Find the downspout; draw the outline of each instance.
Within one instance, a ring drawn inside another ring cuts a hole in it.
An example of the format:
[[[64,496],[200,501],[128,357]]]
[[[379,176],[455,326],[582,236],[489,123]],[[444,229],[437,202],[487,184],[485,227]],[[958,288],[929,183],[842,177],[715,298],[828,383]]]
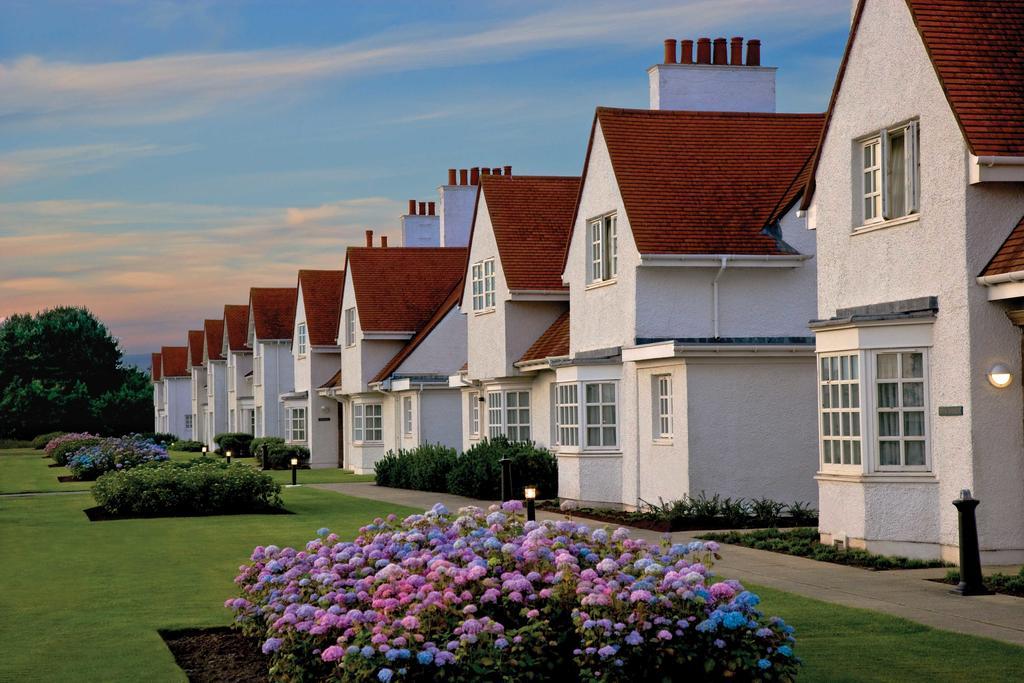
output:
[[[641,427],[637,419],[635,432],[636,436],[635,443],[635,469],[636,509],[639,510],[641,503],[641,483],[640,460],[640,435]],[[637,372],[636,363],[634,365],[635,403],[635,410],[637,410],[637,416],[639,416],[640,395],[640,384]]]
[[[423,410],[423,384],[422,382],[418,384],[417,397],[416,415],[417,421],[417,430],[416,437],[417,445],[424,445],[424,439],[422,430],[423,420],[422,416]]]
[[[720,258],[720,266],[712,282],[713,298],[713,311],[712,315],[713,329],[713,337],[716,339],[720,338],[719,301],[719,295],[718,282],[727,267],[729,257],[723,254]]]

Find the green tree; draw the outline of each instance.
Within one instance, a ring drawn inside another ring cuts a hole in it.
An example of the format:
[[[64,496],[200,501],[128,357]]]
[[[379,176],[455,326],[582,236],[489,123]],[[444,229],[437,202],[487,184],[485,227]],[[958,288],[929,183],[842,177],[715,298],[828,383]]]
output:
[[[121,366],[122,352],[107,328],[87,308],[59,307],[31,315],[14,315],[0,323],[0,437],[28,438],[36,434],[57,430],[90,430],[107,433],[147,430],[152,426],[151,388],[144,373]]]

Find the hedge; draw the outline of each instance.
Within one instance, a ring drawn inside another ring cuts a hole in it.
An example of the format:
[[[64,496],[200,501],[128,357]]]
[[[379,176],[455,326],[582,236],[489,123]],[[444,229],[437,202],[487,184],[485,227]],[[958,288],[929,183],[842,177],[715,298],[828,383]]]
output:
[[[169,444],[167,448],[169,450],[185,452],[201,452],[205,444],[199,441],[193,440],[176,440]]]
[[[234,457],[251,457],[251,444],[254,438],[252,434],[235,432],[233,433],[223,433],[215,435],[214,441],[217,446],[217,452],[223,456],[228,450],[232,451]]]
[[[60,465],[67,465],[70,458],[79,450],[86,447],[95,445],[102,441],[100,437],[82,433],[64,435],[53,440],[46,445],[45,451],[50,458],[56,463]]]
[[[37,435],[31,442],[31,447],[37,450],[42,450],[49,442],[58,437],[63,436],[68,432],[60,431]]]
[[[274,443],[266,445],[262,465],[264,469],[272,469],[276,470],[285,469],[290,469],[291,465],[290,463],[292,458],[298,458],[298,466],[302,468],[308,467],[310,456],[309,448],[299,445],[280,444]]]
[[[189,464],[166,462],[122,471],[109,472],[98,479],[92,490],[95,500],[108,514],[120,516],[183,516],[263,512],[281,510],[280,487],[271,476],[243,463],[202,462]]]
[[[174,434],[170,433],[148,432],[144,432],[133,435],[142,439],[147,440],[160,445],[166,445],[178,440],[178,437]]]
[[[448,492],[448,475],[454,466],[457,456],[455,449],[438,445],[425,445],[409,450],[400,450],[396,453],[390,451],[374,465],[377,485],[435,492]]]
[[[127,470],[148,463],[164,461],[168,459],[167,451],[164,447],[137,437],[103,439],[94,444],[81,447],[72,454],[67,462],[67,467],[78,480],[92,480],[106,472],[114,470]]]
[[[286,441],[280,437],[259,437],[253,439],[250,444],[249,449],[252,455],[258,460],[261,464],[267,455],[268,448],[272,445],[283,445]]]

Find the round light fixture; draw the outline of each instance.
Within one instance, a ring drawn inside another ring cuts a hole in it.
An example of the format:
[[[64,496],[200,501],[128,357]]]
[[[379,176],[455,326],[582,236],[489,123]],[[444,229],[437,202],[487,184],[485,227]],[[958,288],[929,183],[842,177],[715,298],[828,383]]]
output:
[[[1013,376],[1009,367],[1003,364],[995,364],[989,371],[987,377],[991,385],[997,388],[1005,388],[1011,384],[1013,380]]]

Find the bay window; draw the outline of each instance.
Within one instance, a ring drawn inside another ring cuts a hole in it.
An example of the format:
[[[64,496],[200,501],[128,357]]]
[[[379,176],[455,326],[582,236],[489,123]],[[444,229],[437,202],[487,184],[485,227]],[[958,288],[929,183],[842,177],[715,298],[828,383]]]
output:
[[[530,391],[492,391],[487,394],[488,408],[488,437],[493,438],[500,436],[505,436],[511,441],[531,441]]]
[[[590,221],[589,226],[590,256],[589,281],[593,283],[611,280],[617,276],[617,231],[616,216],[613,214]]]
[[[352,412],[353,442],[379,442],[383,440],[382,421],[382,403],[367,403],[365,404],[353,404]]]
[[[555,394],[556,405],[555,416],[559,447],[573,448],[582,446],[582,450],[613,450],[618,447],[617,400],[617,383],[612,381],[563,383],[556,385]]]
[[[912,121],[890,129],[885,129],[859,142],[859,154],[860,176],[859,188],[860,224],[865,225],[915,214],[919,209],[919,127],[917,121]]]
[[[555,387],[556,404],[557,441],[559,445],[573,447],[579,445],[579,419],[578,384],[560,384]]]
[[[859,355],[855,353],[820,357],[820,369],[821,444],[822,460],[823,464],[860,466],[862,461],[860,408]]]
[[[879,468],[922,468],[926,466],[924,368],[924,353],[913,351],[896,353],[880,353],[876,355],[876,367],[878,444]]]

